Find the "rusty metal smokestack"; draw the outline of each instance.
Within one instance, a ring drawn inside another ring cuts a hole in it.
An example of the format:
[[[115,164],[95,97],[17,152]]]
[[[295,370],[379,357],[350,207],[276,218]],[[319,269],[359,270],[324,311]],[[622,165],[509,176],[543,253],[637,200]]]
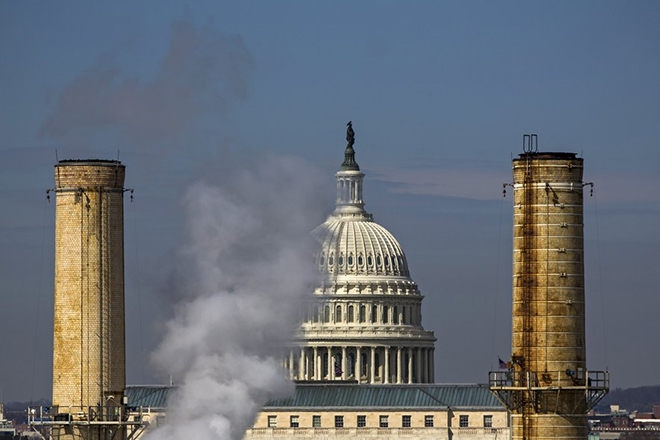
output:
[[[589,184],[583,183],[583,160],[572,153],[538,152],[536,135],[524,135],[524,154],[513,160],[514,192],[513,299],[512,356],[507,371],[490,372],[490,388],[512,412],[512,435],[514,439],[588,439],[586,412],[609,390],[608,372],[588,372],[586,364],[583,225],[583,188]]]

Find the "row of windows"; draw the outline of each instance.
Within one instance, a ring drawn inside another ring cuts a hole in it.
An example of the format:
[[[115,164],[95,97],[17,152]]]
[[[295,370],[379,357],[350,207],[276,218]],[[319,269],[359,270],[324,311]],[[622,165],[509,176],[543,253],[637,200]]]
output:
[[[337,304],[334,309],[334,315],[331,317],[331,307],[327,304],[323,309],[322,317],[317,314],[313,314],[312,319],[313,322],[332,323],[330,322],[339,323],[343,322],[352,323],[356,322],[361,323],[366,323],[368,317],[368,322],[372,323],[395,324],[418,324],[421,320],[419,308],[411,306],[402,306],[400,310],[398,306],[390,307],[383,304],[381,314],[377,305],[372,305],[367,316],[368,310],[367,306],[363,305],[359,306],[356,314],[356,306],[352,305],[347,306]]]
[[[385,428],[389,427],[389,415],[380,415],[378,419],[378,427]],[[335,415],[334,420],[334,428],[344,428],[344,415]],[[357,415],[357,428],[367,427],[367,415]],[[294,428],[300,427],[299,416],[297,415],[291,415],[289,427]],[[320,428],[322,427],[320,415],[312,415],[312,428]],[[434,427],[434,415],[426,415],[424,419],[424,427]],[[402,427],[411,427],[412,415],[402,415]],[[273,428],[277,427],[277,415],[268,415],[268,427]]]
[[[378,427],[383,428],[389,427],[390,420],[390,416],[381,414],[378,418]],[[402,415],[401,426],[405,428],[412,427],[412,415]],[[344,415],[335,415],[334,420],[334,428],[344,428]],[[289,427],[294,428],[300,427],[299,415],[290,415]],[[367,427],[367,415],[357,415],[357,428]],[[469,427],[469,415],[459,415],[459,427],[464,428]],[[483,427],[489,428],[493,427],[493,420],[492,415],[483,415]],[[313,415],[312,420],[312,428],[322,428],[321,415]],[[424,415],[424,427],[434,427],[434,415]],[[268,415],[268,428],[277,428],[277,415]]]
[[[353,267],[356,262],[358,267],[364,267],[365,265],[370,268],[374,268],[374,262],[376,267],[383,267],[388,268],[391,266],[395,268],[397,267],[402,270],[405,271],[404,259],[400,256],[388,256],[382,257],[379,253],[374,258],[370,252],[365,258],[360,252],[356,257],[351,253],[345,258],[343,252],[335,259],[334,253],[330,253],[327,259],[327,263],[329,267],[333,267],[336,261],[338,267],[344,267],[345,263],[348,267]],[[325,253],[322,253],[319,257],[318,261],[320,266],[325,266],[326,258]]]

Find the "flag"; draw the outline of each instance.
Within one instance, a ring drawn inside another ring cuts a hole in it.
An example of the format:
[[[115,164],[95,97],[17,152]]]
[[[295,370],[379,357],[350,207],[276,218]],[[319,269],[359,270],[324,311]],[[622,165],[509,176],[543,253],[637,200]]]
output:
[[[499,367],[501,369],[506,369],[508,368],[508,364],[502,360],[502,359],[498,357]]]
[[[343,372],[339,364],[339,363],[336,362],[335,365],[335,374],[336,376],[340,376],[344,373]]]

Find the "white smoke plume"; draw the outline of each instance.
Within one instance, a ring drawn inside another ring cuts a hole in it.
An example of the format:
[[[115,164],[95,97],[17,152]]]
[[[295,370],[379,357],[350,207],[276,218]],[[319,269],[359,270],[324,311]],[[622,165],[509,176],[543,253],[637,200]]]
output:
[[[185,289],[188,297],[177,309],[175,318],[168,324],[166,336],[154,355],[154,361],[164,371],[182,380],[169,403],[167,424],[149,435],[148,440],[175,439],[241,439],[262,405],[271,398],[292,393],[293,388],[281,367],[281,346],[287,342],[298,323],[301,303],[310,296],[316,279],[316,272],[311,263],[314,249],[308,232],[323,219],[319,175],[309,164],[294,158],[271,157],[230,175],[221,174],[221,183],[200,182],[193,185],[184,198],[189,220],[189,242],[183,250],[183,261],[175,277],[177,288]]]

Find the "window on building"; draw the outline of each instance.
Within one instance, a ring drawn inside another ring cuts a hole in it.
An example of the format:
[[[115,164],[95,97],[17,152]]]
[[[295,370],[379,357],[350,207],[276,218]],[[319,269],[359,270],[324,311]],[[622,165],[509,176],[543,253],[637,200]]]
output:
[[[366,415],[358,415],[357,418],[357,427],[359,428],[366,427]]]
[[[341,415],[336,415],[335,418],[335,428],[343,428],[344,426],[344,417]]]
[[[354,322],[354,306],[350,305],[348,308],[348,322],[350,322],[350,323]]]
[[[349,255],[347,261],[349,266],[352,266],[353,264],[353,256],[351,255]]]
[[[484,415],[483,417],[484,427],[488,428],[492,428],[493,426],[493,416],[491,415]]]
[[[388,306],[384,306],[383,309],[383,315],[382,320],[383,318],[383,323],[388,323],[389,319],[389,310]]]
[[[372,312],[371,321],[372,323],[376,323],[377,321],[378,309],[376,305],[373,305],[372,308]]]
[[[277,427],[277,416],[275,415],[269,415],[268,418],[268,426],[269,428],[273,428]]]
[[[405,428],[410,428],[411,426],[411,416],[409,415],[402,415],[402,427]]]
[[[294,415],[290,416],[290,427],[293,428],[298,428],[299,426],[299,416],[297,415]]]
[[[459,420],[459,426],[462,428],[468,427],[469,425],[469,416],[467,415],[460,415]]]
[[[409,324],[409,308],[404,306],[403,309],[403,324],[405,325]]]
[[[383,415],[379,416],[379,427],[383,428],[387,428],[389,425],[388,416],[386,415]]]
[[[398,308],[396,305],[393,309],[393,324],[399,324],[399,321]]]
[[[324,322],[326,323],[330,322],[330,308],[329,306],[325,306],[324,311]]]
[[[359,322],[362,323],[366,322],[366,308],[364,305],[360,307],[359,318]]]
[[[338,322],[342,322],[342,317],[341,306],[339,305],[336,306],[335,317],[335,322],[340,323]]]
[[[434,427],[434,416],[432,415],[426,415],[424,421],[424,426],[427,427]]]
[[[319,415],[313,415],[312,422],[312,426],[315,428],[321,428],[321,416]]]

